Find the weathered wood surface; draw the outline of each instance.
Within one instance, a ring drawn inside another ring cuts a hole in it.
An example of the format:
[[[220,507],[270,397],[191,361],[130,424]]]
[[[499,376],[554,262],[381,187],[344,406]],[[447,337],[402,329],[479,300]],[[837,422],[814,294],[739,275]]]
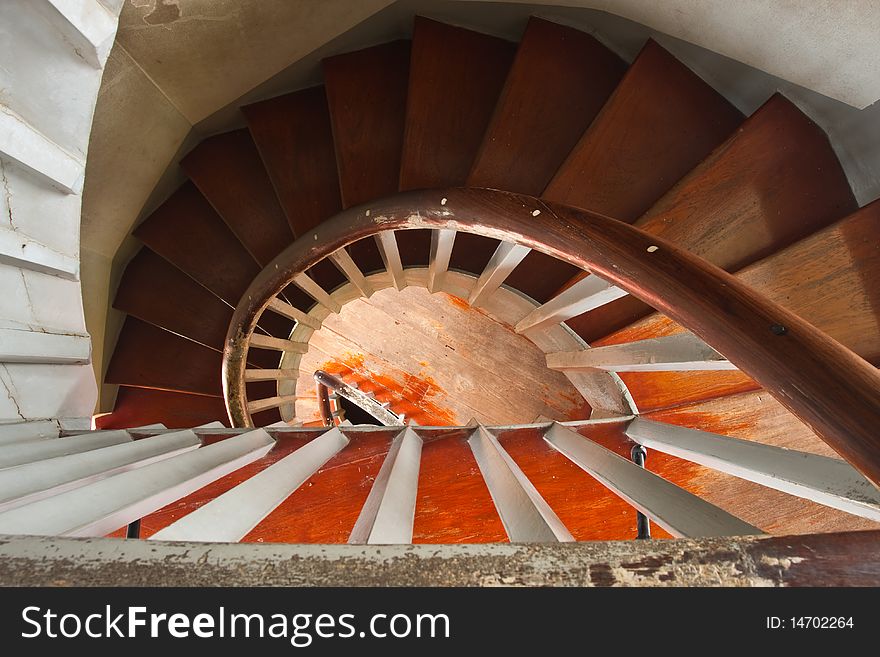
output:
[[[736,276],[760,293],[796,314],[872,363],[880,357],[880,255],[880,202],[874,202],[836,223],[738,272]],[[693,373],[672,375],[655,373],[622,374],[641,411],[645,411],[689,403],[758,388],[755,382],[742,373]],[[681,333],[685,329],[667,317],[655,313],[594,343],[601,346]]]
[[[133,231],[133,235],[157,253],[231,305],[236,304],[260,269],[256,262],[210,204],[191,182],[186,182]]]
[[[683,178],[634,224],[645,231],[668,240],[726,270],[735,271],[775,252],[846,216],[858,207],[845,175],[834,151],[822,130],[784,96],[777,94],[756,111],[730,138]],[[628,300],[617,301],[569,323],[589,343],[649,313],[651,307]]]
[[[529,422],[541,414],[554,419],[582,419],[590,415],[586,404],[564,375],[546,369],[543,354],[532,342],[468,306],[465,301],[442,293],[432,295],[422,288],[409,287],[399,294],[394,288],[378,291],[370,300],[358,299],[345,305],[340,314],[325,318],[322,329],[311,335],[308,352],[299,363],[302,374],[296,386],[299,395],[315,396],[315,388],[310,376],[320,368],[341,376],[349,384],[356,383],[363,392],[374,392],[380,401],[391,403],[391,410],[423,425],[465,424],[473,417],[488,425]],[[304,421],[318,420],[318,416],[303,416]]]
[[[349,207],[394,193],[398,188],[403,140],[410,56],[410,42],[396,41],[390,43],[336,56],[323,60],[322,67],[331,119],[343,206]]]
[[[572,543],[543,545],[365,546],[203,544],[0,536],[0,581],[3,585],[36,586],[257,586],[733,586],[879,586],[880,578],[880,531],[790,537]]]
[[[743,116],[722,96],[653,40],[649,40],[625,74],[613,94],[549,184],[543,195],[548,200],[579,207],[631,222],[651,207],[661,196],[735,130]]]

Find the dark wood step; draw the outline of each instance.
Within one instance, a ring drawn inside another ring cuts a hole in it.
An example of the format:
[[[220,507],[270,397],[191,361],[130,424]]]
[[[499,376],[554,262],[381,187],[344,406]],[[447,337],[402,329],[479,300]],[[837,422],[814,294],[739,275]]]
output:
[[[739,130],[674,187],[635,224],[641,228],[671,241],[725,269],[735,271],[805,237],[854,211],[857,205],[844,173],[826,136],[820,128],[787,99],[777,93],[752,115]],[[568,322],[587,342],[594,341],[650,313],[651,307],[631,299],[623,299]]]
[[[148,248],[143,247],[126,266],[113,303],[113,307],[147,322],[174,332],[217,350],[223,350],[228,325],[232,317],[233,309],[205,288]]]
[[[610,98],[554,177],[543,194],[547,199],[594,211],[631,223],[650,208],[657,199],[729,136],[742,120],[740,112],[704,81],[654,41],[649,40],[630,67]]]
[[[737,276],[759,292],[805,319],[867,360],[874,362],[880,359],[880,293],[876,284],[880,277],[880,248],[876,239],[880,232],[880,202],[874,202],[840,221],[738,272]],[[739,372],[620,373],[641,410],[655,410],[734,394],[759,388],[755,382]],[[653,314],[601,340],[598,344],[614,344],[668,335],[681,331],[682,327],[659,313]]]
[[[221,375],[222,353],[128,315],[123,325],[105,376],[105,383],[191,393],[222,397]]]
[[[202,142],[181,161],[181,166],[259,265],[264,266],[293,241],[293,234],[248,129],[241,129],[208,138]]]
[[[324,59],[322,64],[338,168],[342,206],[347,208],[396,193],[398,189],[402,151],[410,59],[410,42],[401,40]],[[346,247],[354,261],[364,273],[382,270],[381,254],[371,237]]]
[[[246,118],[250,131],[281,204],[286,214],[294,236],[301,236],[340,210],[341,204],[333,139],[326,96],[323,87],[314,87],[243,107],[242,111]]]
[[[528,23],[498,102],[467,181],[468,186],[495,188],[536,196],[541,194],[614,90],[626,70],[625,62],[589,34],[532,16]]]
[[[626,70],[625,62],[589,34],[532,16],[523,36],[500,98],[467,182],[468,186],[502,189],[536,196],[540,195],[607,100]],[[577,273],[577,269],[547,255],[533,252],[509,276],[506,283],[537,300],[543,302]]]
[[[404,138],[399,184],[400,190],[464,185],[491,118],[515,53],[515,44],[498,38],[416,16],[414,23]]]
[[[150,248],[229,304],[235,306],[260,269],[257,264],[235,235],[193,184],[187,181],[133,231],[134,235]]]
[[[97,429],[121,429],[162,422],[169,429],[188,428],[219,420],[229,427],[228,418],[223,400],[219,398],[161,390],[124,386],[119,386],[114,412],[96,417],[95,423]]]
[[[515,53],[515,44],[498,38],[416,16],[414,24],[404,138],[399,183],[400,190],[464,185],[489,124]],[[497,242],[478,236],[459,234],[449,266],[465,268],[477,274],[482,267],[478,264],[463,266],[460,261],[467,263],[471,259],[468,253],[478,254],[477,263],[487,261]],[[431,239],[427,231],[406,231],[399,239],[403,266],[427,264]]]
[[[410,58],[410,42],[401,40],[324,59],[322,65],[339,174],[339,184],[343,207],[347,208],[393,194],[398,190],[405,118]]]

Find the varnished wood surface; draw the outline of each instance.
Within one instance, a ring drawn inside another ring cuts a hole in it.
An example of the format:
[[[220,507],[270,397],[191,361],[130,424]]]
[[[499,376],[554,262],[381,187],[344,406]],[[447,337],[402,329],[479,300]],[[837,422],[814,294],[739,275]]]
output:
[[[364,435],[362,439],[354,439],[342,450],[334,456],[313,476],[290,496],[242,540],[250,542],[346,543],[389,447],[394,431]]]
[[[650,208],[655,201],[726,138],[742,121],[742,115],[717,92],[653,40],[649,40],[630,67],[602,110],[542,194],[547,199],[605,214],[623,221],[633,221]]]
[[[105,376],[106,383],[201,394],[219,397],[223,395],[220,377],[222,357],[219,352],[128,315],[123,325]]]
[[[242,111],[247,120],[250,132],[295,237],[302,236],[313,227],[340,210],[341,204],[335,152],[326,95],[323,87],[313,87],[243,107]]]
[[[624,540],[635,539],[637,534],[636,510],[543,440],[542,431],[534,429],[519,429],[499,433],[500,442],[572,534],[576,540]],[[589,430],[581,429],[582,433],[588,433],[591,439],[629,459],[631,443],[622,433],[623,423],[594,425]],[[679,460],[664,456],[651,462],[651,470],[658,468],[668,474],[662,464]],[[657,538],[670,538],[670,534],[653,524],[652,535]],[[687,477],[691,469],[689,465],[678,462],[680,477]]]
[[[498,38],[416,16],[414,23],[403,146],[398,189],[403,190],[465,184],[493,113],[515,53],[515,44]],[[463,269],[477,274],[495,247],[493,241],[463,235],[455,257]],[[405,266],[425,265],[428,259],[430,236],[423,231],[413,231],[400,237],[401,258]]]
[[[725,269],[735,271],[792,243],[848,215],[858,207],[847,180],[827,137],[817,125],[781,94],[776,94],[747,120],[736,134],[691,172],[635,223],[642,229],[681,245],[693,253]]]
[[[186,182],[133,231],[134,235],[153,250],[231,305],[235,305],[260,268],[235,235],[191,182]]]
[[[578,267],[588,269],[680,322],[764,387],[809,425],[843,457],[875,482],[880,482],[880,440],[873,428],[880,419],[880,375],[874,367],[788,310],[762,297],[729,274],[666,241],[617,220],[524,196],[489,190],[445,189],[414,192],[387,199],[376,210],[378,221],[355,209],[342,213],[316,230],[316,246],[294,243],[255,280],[232,319],[224,357],[224,376],[231,416],[240,424],[248,421],[242,393],[244,347],[262,306],[296,274],[349,242],[382,231],[407,227],[464,229],[491,237],[506,237],[553,254]],[[544,218],[538,231],[533,218],[543,214]]]
[[[440,23],[417,16],[414,22],[404,138],[399,184],[401,190],[464,184],[491,118],[515,52],[515,44],[495,37]]]
[[[828,139],[820,128],[787,99],[777,93],[752,115],[737,132],[683,179],[635,223],[640,228],[674,242],[710,262],[730,271],[736,271],[846,216],[857,208],[851,189]],[[649,307],[626,300],[598,309],[588,318],[570,323],[572,327],[586,326],[585,338],[589,343],[651,312]]]
[[[346,543],[397,429],[389,429],[349,435],[351,442],[244,537],[244,542]],[[424,432],[412,536],[415,543],[463,543],[508,542],[506,533],[467,441],[469,429],[453,429],[444,433]],[[633,540],[636,535],[636,511],[544,441],[542,428],[524,428],[499,431],[500,443],[577,540]],[[880,529],[880,525],[708,469],[650,449],[646,466],[649,470],[741,518],[777,535],[870,529]],[[143,518],[141,536],[146,537],[195,510],[316,438],[317,433],[286,434],[268,455]],[[762,441],[798,448],[805,442],[792,433],[778,406],[765,408],[762,420],[751,423],[749,431],[759,432]],[[584,425],[577,430],[585,437],[628,459],[632,443],[623,432],[625,422]],[[663,529],[652,524],[653,538],[671,538]],[[745,432],[744,427],[725,426],[733,434]],[[677,422],[687,424],[687,414]],[[666,422],[677,418],[666,414]]]
[[[409,73],[410,45],[409,41],[397,41],[328,58],[322,61],[322,67],[332,126],[343,206],[349,207],[394,193],[398,189]]]
[[[880,279],[880,203],[874,202],[844,219],[738,272],[737,277],[757,291],[795,313],[871,362],[880,357],[880,287],[876,284]],[[641,410],[661,408],[758,388],[757,384],[741,373],[648,373],[623,377]],[[612,344],[673,334],[684,330],[681,326],[665,317],[655,313],[595,344]]]
[[[467,442],[468,432],[460,432],[443,439],[425,443],[422,448],[413,530],[413,543],[507,542],[508,538],[475,459]]]
[[[589,416],[589,406],[564,376],[545,367],[545,355],[530,341],[469,306],[466,301],[443,293],[431,294],[422,288],[410,287],[400,293],[392,287],[375,293],[370,299],[358,299],[344,306],[341,314],[329,316],[310,339],[309,350],[300,363],[297,396],[316,397],[312,373],[321,368],[391,404],[391,410],[423,426],[465,424],[472,418],[489,425],[529,422],[540,416],[556,419],[583,419]],[[297,418],[307,422],[319,420],[316,404],[297,403]]]
[[[544,189],[617,85],[627,66],[621,59],[589,34],[532,16],[525,30],[499,100],[467,180],[468,186],[502,189],[538,196]]]
[[[294,240],[288,223],[249,131],[242,129],[211,137],[203,141],[180,162],[182,168],[258,263],[264,266]]]
[[[147,248],[142,248],[126,266],[113,303],[113,307],[145,321],[185,336],[200,343],[218,350],[223,350],[226,331],[233,309],[177,268]]]
[[[850,530],[879,529],[880,524],[727,475],[695,465],[694,475],[680,485],[749,522],[757,523],[764,530],[775,534],[825,532]],[[840,458],[807,427],[764,391],[758,390],[685,405],[648,414],[651,419],[776,446]]]
[[[96,429],[119,429],[161,423],[170,429],[179,428],[188,428],[216,421],[229,424],[224,402],[221,398],[125,386],[120,386],[117,395],[113,412],[95,418]]]

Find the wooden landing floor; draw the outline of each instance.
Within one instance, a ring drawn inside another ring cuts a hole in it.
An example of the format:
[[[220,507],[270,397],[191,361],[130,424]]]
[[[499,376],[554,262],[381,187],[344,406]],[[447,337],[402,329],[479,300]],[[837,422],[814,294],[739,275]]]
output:
[[[392,404],[391,409],[422,425],[462,425],[474,418],[483,423],[504,424],[533,422],[539,416],[560,420],[589,418],[590,408],[564,375],[546,368],[544,354],[527,339],[471,307],[463,300],[443,293],[431,294],[426,289],[411,287],[401,291],[391,288],[379,291],[369,299],[359,299],[344,306],[341,314],[329,316],[311,338],[309,352],[302,357],[297,396],[313,394],[312,374],[319,368],[328,371]],[[297,400],[297,417],[306,422],[319,419],[316,403],[310,399]]]

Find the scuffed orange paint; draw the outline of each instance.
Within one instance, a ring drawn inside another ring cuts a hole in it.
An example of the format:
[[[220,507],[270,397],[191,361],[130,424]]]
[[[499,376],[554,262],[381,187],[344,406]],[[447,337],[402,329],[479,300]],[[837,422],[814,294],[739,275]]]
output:
[[[356,385],[362,391],[368,393],[372,392],[379,401],[389,402],[393,411],[398,414],[404,414],[406,418],[424,426],[450,426],[459,424],[453,411],[438,404],[436,400],[445,397],[446,393],[433,378],[421,372],[417,376],[402,370],[392,370],[379,373],[367,367],[363,354],[347,352],[339,358],[323,363],[321,369],[338,376],[347,383]]]
[[[468,311],[474,310],[469,303],[465,300],[459,297],[449,294],[444,294],[444,295],[452,305],[460,309]]]

